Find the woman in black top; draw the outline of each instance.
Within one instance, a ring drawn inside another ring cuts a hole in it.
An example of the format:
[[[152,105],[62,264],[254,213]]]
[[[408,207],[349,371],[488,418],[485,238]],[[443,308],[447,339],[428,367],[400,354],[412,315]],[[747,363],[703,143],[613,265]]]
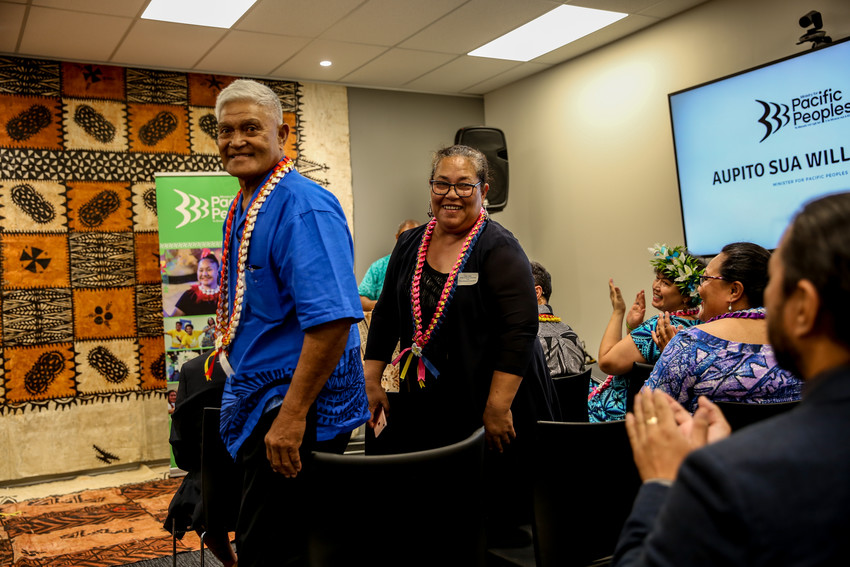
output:
[[[452,146],[435,154],[430,180],[432,220],[426,225],[408,231],[400,237],[390,259],[383,291],[373,312],[365,354],[366,385],[374,427],[380,410],[387,413],[387,435],[392,435],[402,452],[433,448],[457,442],[484,425],[488,446],[502,453],[518,435],[519,419],[531,424],[536,416],[528,387],[521,388],[522,380],[532,366],[538,321],[535,290],[528,259],[513,235],[488,217],[482,206],[488,190],[486,158],[477,150],[464,146]],[[402,352],[398,359],[401,374],[399,399],[391,407],[379,379],[399,339]]]

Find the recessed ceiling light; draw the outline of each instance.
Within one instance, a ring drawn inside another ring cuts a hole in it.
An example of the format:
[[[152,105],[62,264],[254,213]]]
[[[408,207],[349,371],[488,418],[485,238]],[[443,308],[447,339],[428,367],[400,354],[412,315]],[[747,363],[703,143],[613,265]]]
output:
[[[141,17],[147,19],[186,24],[222,28],[230,28],[257,0],[151,0]]]
[[[332,65],[332,62],[328,60],[324,60],[319,63],[321,67],[328,67]]]
[[[567,5],[562,5],[522,26],[468,53],[472,56],[521,61],[528,61],[603,28],[627,16],[628,14]]]

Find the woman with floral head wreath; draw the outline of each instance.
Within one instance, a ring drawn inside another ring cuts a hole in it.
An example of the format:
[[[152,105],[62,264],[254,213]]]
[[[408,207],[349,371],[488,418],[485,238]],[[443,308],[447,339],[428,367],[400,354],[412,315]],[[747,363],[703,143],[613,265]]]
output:
[[[599,368],[610,376],[601,386],[591,389],[588,404],[589,420],[593,422],[621,420],[625,418],[628,378],[624,376],[632,367],[635,362],[654,364],[663,349],[663,342],[659,343],[654,336],[657,327],[662,324],[671,325],[677,328],[687,328],[699,322],[696,317],[700,300],[697,290],[703,265],[699,259],[689,254],[683,246],[670,247],[660,244],[648,249],[653,255],[651,264],[655,271],[656,277],[652,284],[652,306],[663,313],[644,321],[646,308],[644,290],[638,293],[634,303],[627,313],[620,289],[609,279],[609,290],[613,311],[600,345],[598,360]],[[627,334],[624,338],[621,331],[625,321]]]

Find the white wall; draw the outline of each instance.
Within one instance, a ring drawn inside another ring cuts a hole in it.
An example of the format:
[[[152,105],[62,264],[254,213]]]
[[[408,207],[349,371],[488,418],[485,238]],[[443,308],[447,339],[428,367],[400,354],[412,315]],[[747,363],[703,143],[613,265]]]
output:
[[[407,217],[426,223],[430,190],[427,182],[432,154],[441,147],[452,144],[457,130],[465,126],[482,124],[484,117],[483,99],[355,88],[348,88],[352,181],[354,200],[355,271],[359,282],[372,262],[391,252],[398,224]]]
[[[574,327],[594,357],[611,312],[607,283],[610,276],[620,285],[628,304],[641,288],[648,291],[652,275],[647,248],[655,243],[682,244],[683,238],[667,94],[808,49],[794,44],[804,32],[797,20],[813,8],[823,13],[824,29],[836,40],[850,35],[850,3],[845,0],[820,0],[817,5],[797,0],[713,0],[618,42],[484,96],[486,124],[505,130],[510,158],[510,196],[507,209],[494,217],[517,235],[530,258],[542,262],[553,275],[552,305],[556,313]]]

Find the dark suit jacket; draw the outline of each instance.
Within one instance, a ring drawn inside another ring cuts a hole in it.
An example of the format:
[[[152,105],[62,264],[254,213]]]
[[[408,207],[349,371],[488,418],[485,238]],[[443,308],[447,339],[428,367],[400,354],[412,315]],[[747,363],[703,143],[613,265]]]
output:
[[[232,531],[235,527],[241,489],[241,482],[238,471],[219,436],[209,439],[203,439],[203,425],[204,407],[220,407],[226,375],[219,364],[215,363],[211,380],[207,380],[204,371],[204,365],[210,350],[183,364],[180,371],[176,408],[173,414],[170,441],[177,465],[188,473],[172,499],[164,525],[166,530],[171,531],[175,520],[178,539],[188,530]],[[227,488],[215,491],[212,509],[205,512],[203,506],[202,485],[202,440],[207,454],[205,462],[212,463],[212,470],[207,470],[206,479],[214,486]],[[219,430],[217,422],[213,430]]]
[[[670,488],[657,484],[645,484],[640,490],[631,515],[624,528],[612,564],[616,566],[707,566],[850,565],[847,542],[850,531],[850,367],[840,367],[822,374],[806,385],[803,400],[798,407],[786,413],[739,431],[725,440],[692,453],[683,463],[677,479]]]

